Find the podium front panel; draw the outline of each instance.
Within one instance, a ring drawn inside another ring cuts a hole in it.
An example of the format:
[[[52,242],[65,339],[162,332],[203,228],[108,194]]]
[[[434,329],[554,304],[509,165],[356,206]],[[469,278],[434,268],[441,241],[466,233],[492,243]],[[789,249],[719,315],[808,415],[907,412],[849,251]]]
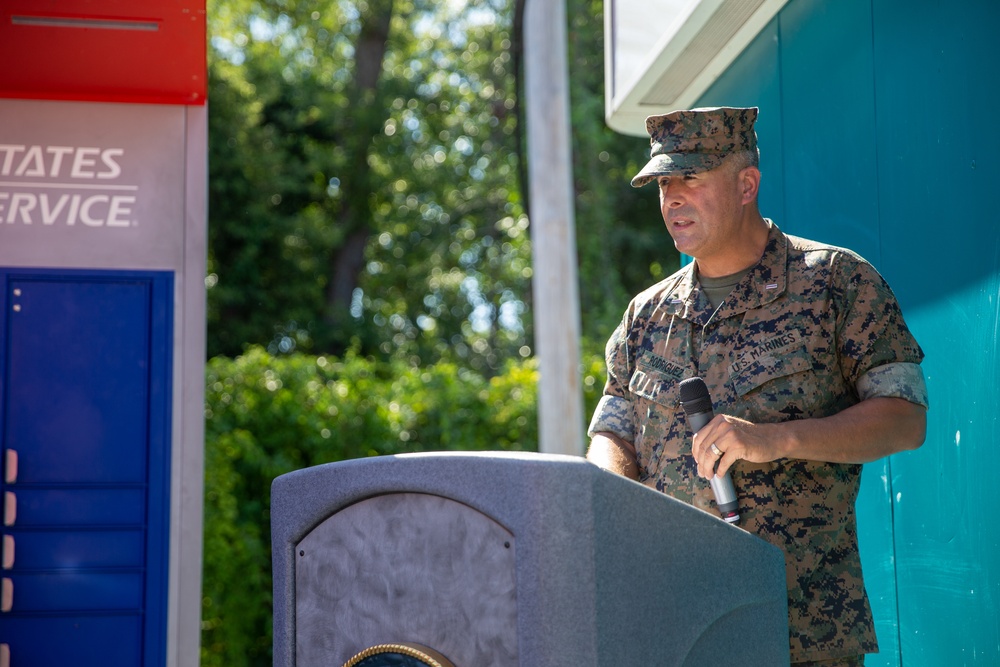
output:
[[[274,667],[342,667],[386,644],[415,644],[442,656],[453,667],[587,667],[654,664],[658,667],[698,667],[709,664],[738,664],[742,667],[782,667],[789,659],[784,557],[780,550],[708,513],[571,456],[503,452],[473,453],[442,452],[357,459],[311,467],[279,476],[272,485],[271,523],[274,584]]]
[[[428,494],[397,493],[372,497],[345,507],[318,525],[295,545],[296,633],[296,663],[298,667],[338,667],[372,645],[416,642],[445,651],[455,665],[517,667],[517,613],[514,536],[488,516],[454,500]]]

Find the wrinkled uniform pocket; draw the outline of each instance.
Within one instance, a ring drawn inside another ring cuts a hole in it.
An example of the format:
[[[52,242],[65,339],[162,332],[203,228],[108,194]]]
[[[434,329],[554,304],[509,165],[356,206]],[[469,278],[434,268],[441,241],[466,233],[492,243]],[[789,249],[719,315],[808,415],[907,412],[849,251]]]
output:
[[[817,405],[825,404],[829,399],[824,393],[830,394],[833,387],[823,386],[829,375],[817,372],[812,355],[804,342],[799,345],[758,359],[731,376],[731,381],[737,395],[751,416],[751,421],[762,423],[773,423],[811,416]]]

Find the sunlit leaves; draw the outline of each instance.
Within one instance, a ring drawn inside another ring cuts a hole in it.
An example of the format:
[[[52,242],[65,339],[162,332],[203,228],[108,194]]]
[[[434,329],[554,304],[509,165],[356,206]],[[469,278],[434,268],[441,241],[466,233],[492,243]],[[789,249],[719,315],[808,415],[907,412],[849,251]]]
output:
[[[510,6],[505,2],[396,2],[377,89],[366,98],[352,97],[357,42],[371,5],[344,1],[218,0],[212,9],[212,72],[222,99],[237,106],[219,112],[233,115],[219,131],[230,133],[235,123],[244,129],[227,140],[233,177],[249,180],[249,200],[223,216],[228,204],[213,197],[214,223],[212,306],[235,316],[212,350],[235,352],[247,343],[281,342],[293,322],[307,330],[302,340],[312,341],[323,332],[323,305],[335,250],[347,241],[348,230],[362,225],[370,234],[350,321],[340,322],[385,355],[401,355],[417,363],[454,355],[480,369],[498,368],[504,358],[518,357],[530,340],[530,311],[524,300],[530,291],[530,247],[524,234],[509,236],[500,231],[501,220],[525,220],[518,193],[514,73],[510,69]],[[380,113],[377,136],[359,146],[357,114]],[[233,284],[262,286],[258,302],[241,307]],[[250,265],[277,259],[279,273],[250,274]],[[441,284],[431,276],[458,272],[462,279]],[[265,226],[265,231],[239,231],[236,225]],[[281,302],[263,298],[267,292],[284,293]]]
[[[376,87],[358,90],[358,40],[379,4],[342,0],[215,0],[210,3],[211,64],[210,353],[236,354],[247,344],[271,344],[274,351],[310,349],[336,351],[352,339],[366,350],[426,363],[444,356],[489,372],[532,346],[529,233],[521,190],[523,126],[518,127],[512,0],[462,1],[396,0]],[[677,257],[660,222],[654,196],[632,190],[627,182],[644,160],[649,142],[612,133],[604,123],[600,3],[569,1],[572,134],[584,335],[604,338],[631,294],[671,271]],[[341,250],[359,239],[364,243],[348,318],[329,320],[331,284]]]

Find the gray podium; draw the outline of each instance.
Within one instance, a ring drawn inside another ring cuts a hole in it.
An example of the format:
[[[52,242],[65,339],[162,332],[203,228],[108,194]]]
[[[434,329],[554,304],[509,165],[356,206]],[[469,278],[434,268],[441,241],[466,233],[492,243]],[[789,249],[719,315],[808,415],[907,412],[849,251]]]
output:
[[[429,648],[456,667],[712,666],[731,665],[772,667],[789,664],[784,560],[781,551],[711,515],[571,456],[493,452],[416,454],[359,459],[307,468],[278,477],[273,483],[271,507],[274,590],[274,666],[279,667],[341,667],[346,664],[377,665],[377,657],[358,662],[358,655],[380,645],[413,644]],[[403,664],[434,665],[431,659]]]

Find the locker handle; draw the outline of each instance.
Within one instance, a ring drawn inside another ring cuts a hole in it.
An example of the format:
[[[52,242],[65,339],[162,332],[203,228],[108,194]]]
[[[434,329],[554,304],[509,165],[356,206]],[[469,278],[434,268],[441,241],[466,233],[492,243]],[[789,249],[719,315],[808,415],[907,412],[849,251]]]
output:
[[[16,507],[16,497],[14,493],[7,490],[4,494],[4,506],[3,510],[4,518],[4,525],[9,527],[14,525],[16,521],[17,508]]]
[[[18,473],[18,455],[15,449],[7,449],[5,453],[5,471],[4,475],[6,484],[14,484],[16,481]]]
[[[9,645],[5,643],[0,644],[0,667],[10,667],[10,652]]]
[[[2,556],[2,569],[9,570],[13,568],[15,557],[15,541],[13,536],[9,535],[3,535]]]
[[[13,603],[13,580],[4,576],[0,585],[0,612],[5,613],[11,611]]]

